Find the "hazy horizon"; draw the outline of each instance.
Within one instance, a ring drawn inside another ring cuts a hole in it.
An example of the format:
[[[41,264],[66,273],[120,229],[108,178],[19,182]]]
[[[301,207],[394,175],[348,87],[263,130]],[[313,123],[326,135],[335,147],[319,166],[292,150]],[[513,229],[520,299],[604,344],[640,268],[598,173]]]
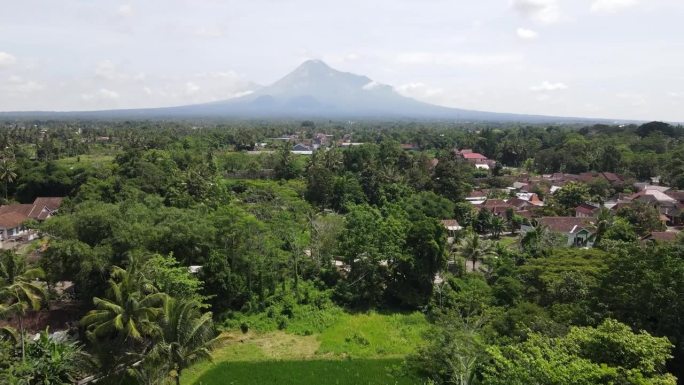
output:
[[[257,0],[248,3],[212,0],[97,1],[68,0],[48,3],[30,0],[6,4],[0,16],[0,111],[65,111],[163,107],[223,100],[245,94],[280,79],[307,59],[320,59],[336,69],[370,77],[375,81],[393,86],[400,94],[442,106],[486,111],[545,115],[624,119],[684,121],[684,74],[680,73],[684,57],[684,37],[677,26],[684,13],[684,2],[673,0],[490,0],[478,2],[436,0],[350,1],[328,4],[306,0]]]

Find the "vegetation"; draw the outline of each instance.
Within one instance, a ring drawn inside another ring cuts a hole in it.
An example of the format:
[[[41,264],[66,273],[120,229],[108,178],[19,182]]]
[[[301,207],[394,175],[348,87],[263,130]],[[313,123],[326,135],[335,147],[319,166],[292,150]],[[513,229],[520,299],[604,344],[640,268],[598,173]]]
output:
[[[593,249],[567,248],[566,238],[510,210],[494,213],[487,209],[476,210],[465,199],[473,188],[490,190],[492,198],[505,198],[513,176],[523,173],[610,172],[624,175],[622,183],[572,182],[552,194],[542,186],[535,187],[547,204],[534,215],[569,215],[585,200],[602,201],[631,191],[631,182],[658,176],[675,188],[684,188],[684,128],[661,124],[635,126],[535,127],[439,123],[233,122],[35,122],[0,123],[0,186],[5,203],[31,202],[38,196],[66,196],[58,214],[42,222],[26,223],[43,237],[35,247],[0,253],[0,382],[11,384],[64,384],[89,376],[104,384],[267,384],[271,383],[436,384],[673,384],[684,375],[684,313],[684,242],[642,243],[639,238],[663,227],[659,213],[648,204],[598,212]],[[25,328],[25,320],[67,300],[82,312],[73,313],[72,328],[62,334]],[[332,135],[331,148],[304,157],[290,153],[290,144],[271,139],[293,134],[293,141],[313,141],[319,131]],[[452,150],[469,147],[499,162],[490,172],[476,169]],[[449,232],[440,221],[455,219],[465,229]],[[358,146],[336,146],[342,139],[366,143]],[[74,283],[73,293],[59,292],[65,281]],[[400,143],[417,145],[419,151],[406,151]],[[36,340],[29,333],[42,332]]]

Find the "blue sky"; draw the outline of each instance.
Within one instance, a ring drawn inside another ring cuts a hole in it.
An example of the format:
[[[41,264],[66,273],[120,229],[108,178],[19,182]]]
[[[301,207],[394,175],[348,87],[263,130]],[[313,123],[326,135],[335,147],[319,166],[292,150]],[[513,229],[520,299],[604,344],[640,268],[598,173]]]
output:
[[[249,92],[258,84],[270,84],[309,58],[321,59],[337,69],[366,75],[379,82],[394,86],[400,93],[424,101],[454,107],[505,112],[573,116],[684,121],[684,36],[681,25],[684,15],[684,0],[323,0],[140,0],[136,1],[88,0],[23,0],[4,3],[0,15],[0,110],[81,110],[168,106],[225,99]]]

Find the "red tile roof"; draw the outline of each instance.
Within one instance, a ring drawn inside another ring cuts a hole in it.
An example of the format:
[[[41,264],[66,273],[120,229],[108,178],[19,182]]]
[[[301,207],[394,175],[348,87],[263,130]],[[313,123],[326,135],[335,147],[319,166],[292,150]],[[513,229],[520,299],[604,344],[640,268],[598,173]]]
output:
[[[44,220],[54,213],[61,205],[63,198],[59,197],[40,197],[35,200],[33,204],[16,204],[0,206],[0,228],[13,228],[17,227],[27,220],[29,219]]]
[[[477,153],[462,153],[461,156],[465,159],[485,160],[488,159],[487,157],[481,154]]]

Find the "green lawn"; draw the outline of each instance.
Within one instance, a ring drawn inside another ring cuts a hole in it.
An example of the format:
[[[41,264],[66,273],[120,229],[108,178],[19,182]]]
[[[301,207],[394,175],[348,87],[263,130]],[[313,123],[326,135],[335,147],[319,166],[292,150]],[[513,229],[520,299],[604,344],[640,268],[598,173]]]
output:
[[[321,344],[318,352],[322,354],[331,353],[337,356],[359,358],[371,358],[404,356],[414,351],[415,347],[420,343],[422,333],[427,329],[427,322],[423,314],[419,313],[407,314],[396,314],[386,315],[374,313],[366,314],[345,314],[331,327],[325,330],[319,337]]]
[[[228,342],[213,353],[214,361],[197,364],[183,373],[182,380],[183,385],[221,385],[225,384],[246,385],[256,384],[263,385],[309,385],[353,385],[419,384],[419,380],[403,377],[398,370],[404,357],[415,350],[428,323],[421,313],[405,314],[381,314],[372,312],[365,314],[341,314],[334,324],[321,333],[308,336],[297,335],[280,331],[264,333],[251,333],[230,332]]]
[[[390,385],[412,385],[420,383],[414,379],[408,378],[394,373],[402,361],[398,359],[388,359],[384,360],[346,360],[342,361],[322,360],[296,361],[242,362],[223,362],[216,365],[201,375],[193,384],[198,385],[272,385]]]
[[[83,168],[91,166],[102,166],[111,164],[114,160],[114,155],[95,154],[97,155],[82,155],[75,157],[70,157],[64,158],[57,160],[58,163],[68,168]]]

